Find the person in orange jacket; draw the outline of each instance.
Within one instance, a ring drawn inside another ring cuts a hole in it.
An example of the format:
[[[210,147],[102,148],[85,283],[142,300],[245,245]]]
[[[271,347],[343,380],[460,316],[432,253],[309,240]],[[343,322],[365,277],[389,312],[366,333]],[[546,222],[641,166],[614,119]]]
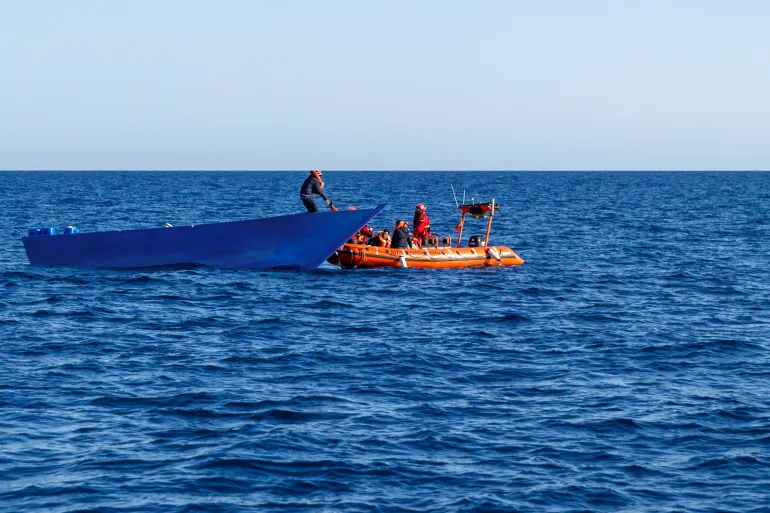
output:
[[[385,247],[390,247],[391,243],[391,239],[389,230],[385,229],[381,231],[380,238],[382,241],[382,246]]]
[[[371,239],[369,243],[371,246],[386,247],[390,247],[390,239],[388,230],[382,230],[377,232],[376,236]]]
[[[374,234],[372,229],[366,224],[361,230],[352,236],[348,242],[351,243],[365,245],[368,243],[369,239],[373,237]]]
[[[355,234],[349,239],[348,243],[350,243],[366,245],[369,239],[374,237],[374,232],[369,225],[365,225]],[[356,206],[349,206],[347,210],[356,210]]]

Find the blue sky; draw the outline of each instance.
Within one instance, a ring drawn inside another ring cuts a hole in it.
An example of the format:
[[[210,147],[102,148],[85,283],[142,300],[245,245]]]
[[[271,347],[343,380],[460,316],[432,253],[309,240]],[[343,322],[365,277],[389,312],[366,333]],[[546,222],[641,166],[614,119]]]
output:
[[[380,1],[136,0],[128,1],[0,0],[0,169],[510,169],[514,170],[627,169],[770,169],[770,1],[708,0]]]

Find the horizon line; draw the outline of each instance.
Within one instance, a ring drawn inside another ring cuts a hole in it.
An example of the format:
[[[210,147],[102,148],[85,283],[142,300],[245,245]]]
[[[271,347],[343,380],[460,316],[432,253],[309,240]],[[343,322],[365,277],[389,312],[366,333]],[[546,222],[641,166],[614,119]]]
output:
[[[528,169],[323,169],[324,172],[464,172],[529,172],[533,173],[542,172],[770,172],[770,169],[542,169],[538,170]],[[68,169],[0,169],[0,172],[306,172],[308,169]]]

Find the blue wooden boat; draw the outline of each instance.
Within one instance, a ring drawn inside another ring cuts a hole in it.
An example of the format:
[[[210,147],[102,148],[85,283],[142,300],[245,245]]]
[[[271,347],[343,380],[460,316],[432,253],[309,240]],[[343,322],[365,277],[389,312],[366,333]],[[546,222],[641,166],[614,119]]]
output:
[[[53,228],[33,229],[22,240],[31,265],[60,265],[105,268],[135,268],[187,264],[195,264],[225,268],[277,268],[310,270],[316,268],[385,207],[379,204],[375,209],[295,214],[241,221],[162,228],[80,233],[70,227],[65,234],[57,235]]]

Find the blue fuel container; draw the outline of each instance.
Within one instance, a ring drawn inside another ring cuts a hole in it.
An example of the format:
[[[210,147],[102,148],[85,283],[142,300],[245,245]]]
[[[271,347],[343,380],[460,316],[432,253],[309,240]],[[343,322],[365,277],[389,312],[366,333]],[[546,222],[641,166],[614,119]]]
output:
[[[73,226],[67,226],[64,230],[64,234],[75,234],[79,233],[79,229],[77,227]]]
[[[41,236],[50,235],[55,235],[56,233],[56,228],[54,227],[44,227],[40,229],[40,234]]]
[[[40,234],[40,228],[31,228],[29,229],[28,230],[28,236],[30,237],[39,236]]]

